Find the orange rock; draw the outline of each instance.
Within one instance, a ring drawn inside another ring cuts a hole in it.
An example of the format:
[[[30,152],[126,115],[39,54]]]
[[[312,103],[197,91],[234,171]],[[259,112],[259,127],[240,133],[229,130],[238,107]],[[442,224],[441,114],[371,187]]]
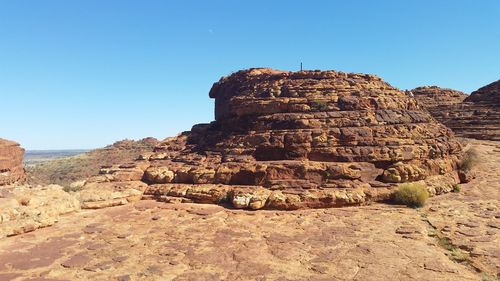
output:
[[[144,172],[143,181],[153,186],[145,190],[145,194],[169,202],[171,197],[182,197],[194,202],[228,203],[237,208],[258,209],[262,208],[293,209],[359,205],[387,198],[387,192],[374,191],[382,187],[386,190],[396,187],[394,183],[424,180],[429,176],[436,180],[440,177],[457,178],[455,168],[461,153],[461,147],[449,129],[437,122],[409,95],[391,86],[377,76],[330,71],[308,71],[292,72],[267,69],[250,69],[240,71],[223,78],[214,84],[209,94],[215,101],[215,121],[209,124],[200,124],[176,137],[161,141],[152,154],[140,156]],[[112,181],[112,174],[124,175],[118,178],[136,180],[140,175],[125,170],[138,170],[132,166],[123,165],[118,169],[110,168],[108,174],[93,181]]]
[[[24,178],[24,169],[22,163],[24,156],[24,149],[21,148],[18,143],[0,138],[0,186],[13,183],[19,180]]]
[[[460,92],[448,89],[443,89],[435,87],[423,87],[417,88],[411,91],[420,104],[427,108],[432,115],[438,120],[450,128],[458,135],[464,137],[488,140],[500,140],[500,79],[471,93],[471,95],[467,96]]]

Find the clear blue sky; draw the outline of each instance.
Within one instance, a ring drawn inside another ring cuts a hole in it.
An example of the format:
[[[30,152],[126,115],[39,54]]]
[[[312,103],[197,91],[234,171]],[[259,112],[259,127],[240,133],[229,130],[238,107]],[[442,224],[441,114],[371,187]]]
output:
[[[16,140],[29,149],[97,148],[124,138],[136,139],[148,136],[164,138],[189,129],[194,123],[207,122],[213,120],[213,101],[207,97],[212,84],[222,76],[239,69],[264,66],[295,71],[302,60],[306,69],[328,69],[377,74],[396,87],[403,89],[424,85],[437,85],[469,92],[500,78],[500,0],[330,1],[221,1],[83,0],[77,1],[57,0],[0,0],[0,137]]]

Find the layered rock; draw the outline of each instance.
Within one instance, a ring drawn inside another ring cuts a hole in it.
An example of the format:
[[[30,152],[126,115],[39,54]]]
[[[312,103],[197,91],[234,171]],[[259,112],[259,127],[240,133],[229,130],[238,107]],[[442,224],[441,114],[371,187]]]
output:
[[[52,225],[58,221],[60,216],[80,209],[79,201],[63,190],[62,186],[52,185],[40,187],[20,186],[12,186],[5,188],[0,191],[0,238],[29,232],[39,228]]]
[[[428,186],[432,194],[448,191],[456,180],[455,168],[462,149],[454,139],[451,131],[435,120],[418,106],[415,99],[373,75],[345,73],[333,71],[309,71],[291,72],[268,69],[250,69],[237,72],[216,82],[208,95],[215,100],[215,121],[209,124],[195,125],[191,131],[163,141],[152,153],[144,155],[134,163],[104,169],[99,177],[93,178],[89,182],[137,182],[141,180],[149,185],[145,192],[146,196],[166,200],[175,200],[180,197],[187,201],[210,203],[228,203],[234,207],[256,209],[264,208],[283,209],[330,207],[365,204],[373,200],[386,200],[398,183],[412,181],[432,182],[440,184]]]
[[[489,140],[500,140],[500,80],[481,88],[474,92],[461,103],[444,105],[429,109],[433,116],[448,127],[452,129],[457,135],[464,137]]]
[[[445,108],[448,106],[461,103],[469,96],[461,91],[445,88],[441,88],[437,86],[424,86],[422,87],[418,87],[410,91],[413,96],[417,99],[418,103],[430,111],[432,115],[439,112],[440,108]]]
[[[499,96],[500,98],[500,80],[491,83],[471,93],[471,94],[465,101],[467,102],[491,104],[495,104],[498,105],[500,101]]]
[[[18,143],[4,139],[0,139],[0,186],[10,184],[16,182],[24,177],[24,169],[22,163],[24,156],[24,149],[22,149]]]

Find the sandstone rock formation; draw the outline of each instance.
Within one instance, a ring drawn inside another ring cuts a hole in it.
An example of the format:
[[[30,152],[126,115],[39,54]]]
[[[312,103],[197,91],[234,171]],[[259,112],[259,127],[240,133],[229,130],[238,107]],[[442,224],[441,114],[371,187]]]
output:
[[[412,181],[428,182],[431,195],[448,191],[456,180],[455,171],[462,147],[453,138],[451,131],[436,121],[418,106],[416,100],[373,75],[345,73],[333,71],[309,71],[291,72],[268,69],[250,69],[237,72],[216,82],[208,95],[215,100],[215,121],[209,124],[195,125],[191,131],[163,141],[150,153],[142,156],[135,163],[105,168],[100,176],[90,179],[87,184],[127,182],[137,190],[143,190],[142,181],[148,184],[145,196],[165,200],[179,200],[209,203],[228,203],[237,208],[258,209],[262,208],[281,209],[316,208],[366,204],[371,201],[387,199],[397,183]]]
[[[418,87],[410,91],[418,102],[418,103],[427,109],[433,115],[438,112],[441,108],[452,105],[461,103],[469,96],[462,92],[455,90],[446,88],[442,88],[435,86],[424,86],[422,87]]]
[[[145,183],[139,182],[110,182],[106,183],[88,183],[83,190],[75,193],[75,198],[80,202],[82,209],[97,209],[127,204],[127,203],[139,201],[142,197],[143,193],[147,186]]]
[[[0,192],[0,238],[19,234],[32,231],[39,228],[49,226],[58,221],[60,215],[75,211],[80,209],[79,201],[63,190],[62,186],[52,185],[41,187],[19,186],[11,186],[4,188]]]
[[[461,103],[448,103],[442,104],[438,101],[438,107],[424,101],[423,105],[432,105],[428,109],[435,118],[453,130],[459,136],[471,138],[490,140],[500,140],[500,80],[481,88],[474,92]],[[418,99],[419,96],[419,88],[412,91]],[[457,99],[462,96],[457,95]]]
[[[112,208],[79,212],[61,217],[55,227],[41,229],[33,233],[0,240],[0,280],[250,280],[487,280],[496,280],[500,274],[500,259],[498,243],[500,236],[500,175],[497,170],[500,160],[500,142],[471,140],[468,145],[478,151],[481,161],[476,168],[478,173],[476,180],[462,186],[462,191],[430,198],[424,207],[417,211],[401,206],[390,206],[383,204],[339,209],[254,212],[235,210],[205,204],[167,204],[146,200]]]
[[[471,93],[471,95],[465,100],[466,102],[481,103],[486,103],[499,105],[498,104],[500,101],[499,99],[500,95],[500,80],[491,83]]]
[[[13,183],[23,178],[24,176],[24,169],[22,163],[24,155],[24,150],[15,142],[3,139],[0,139],[0,186]]]

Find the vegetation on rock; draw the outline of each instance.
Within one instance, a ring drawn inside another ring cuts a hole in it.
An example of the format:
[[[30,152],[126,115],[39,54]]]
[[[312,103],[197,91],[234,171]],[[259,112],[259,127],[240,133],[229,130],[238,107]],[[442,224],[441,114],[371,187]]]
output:
[[[479,154],[477,150],[473,148],[466,150],[460,164],[460,168],[461,170],[466,172],[470,172],[478,162],[479,160]]]
[[[128,140],[119,141],[106,147],[90,151],[79,155],[46,161],[33,166],[26,167],[27,177],[28,183],[45,185],[48,184],[58,184],[65,187],[66,190],[71,190],[70,185],[76,181],[80,181],[99,174],[102,167],[131,162],[138,158],[141,154],[152,152],[158,141],[153,138],[146,138],[138,141]]]
[[[400,185],[395,193],[393,197],[394,203],[399,204],[405,205],[409,207],[422,207],[425,203],[428,198],[429,198],[429,194],[425,187],[421,186],[420,184],[414,183],[406,183]]]

